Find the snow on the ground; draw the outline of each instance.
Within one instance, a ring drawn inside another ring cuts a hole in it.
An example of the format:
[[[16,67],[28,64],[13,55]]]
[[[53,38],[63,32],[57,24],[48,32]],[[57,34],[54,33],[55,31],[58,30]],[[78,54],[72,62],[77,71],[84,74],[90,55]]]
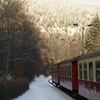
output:
[[[45,77],[41,75],[40,77],[35,79],[35,81],[31,82],[30,85],[29,90],[27,91],[22,95],[17,98],[13,99],[14,100],[75,100],[73,99],[68,95],[57,88],[53,86],[49,83],[48,84],[48,79],[49,81],[50,77],[46,78]]]

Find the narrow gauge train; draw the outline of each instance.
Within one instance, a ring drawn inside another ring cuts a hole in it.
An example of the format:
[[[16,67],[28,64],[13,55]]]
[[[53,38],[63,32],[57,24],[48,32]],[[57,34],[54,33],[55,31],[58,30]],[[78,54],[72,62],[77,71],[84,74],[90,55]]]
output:
[[[60,86],[65,88],[73,92],[73,91],[79,95],[86,98],[90,100],[100,100],[100,50],[96,50],[98,51],[94,51],[90,53],[83,55],[67,60],[61,62],[53,65],[51,68],[52,78],[52,82],[56,84],[57,85],[59,84]]]

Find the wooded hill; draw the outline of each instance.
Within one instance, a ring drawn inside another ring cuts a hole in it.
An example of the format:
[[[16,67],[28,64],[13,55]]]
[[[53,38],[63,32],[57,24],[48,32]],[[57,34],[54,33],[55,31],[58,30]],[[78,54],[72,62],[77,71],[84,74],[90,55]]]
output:
[[[74,24],[72,23],[78,23],[76,22],[83,24],[81,25],[85,25],[91,23],[92,20],[96,15],[98,12],[100,15],[100,6],[98,5],[81,4],[78,0],[50,0],[27,0],[28,2],[27,6],[26,4],[26,8],[25,10],[26,12],[31,14],[32,16],[33,14],[32,21],[34,22],[40,26],[42,26],[46,29],[50,27],[53,27],[55,24],[56,23],[58,27],[61,27],[59,28],[70,26]]]
[[[77,23],[80,25],[78,26],[84,25],[84,26],[92,23],[93,19],[98,15],[99,19],[100,17],[100,5],[86,4],[82,4],[78,1],[80,0],[37,0],[27,0],[28,3],[25,6],[25,11],[27,15],[32,15],[31,20],[31,21],[35,23],[36,26],[40,28],[41,33],[41,37],[43,37],[42,46],[43,55],[49,59],[54,59],[49,61],[52,62],[58,62],[67,58],[68,60],[68,42],[69,44],[69,54],[70,58],[81,54],[81,49],[82,31],[81,27],[77,27],[73,26],[73,23]],[[85,42],[87,38],[87,36],[88,32],[89,34],[90,27],[85,27]],[[65,42],[61,40],[65,38]],[[73,47],[74,45],[74,49]],[[74,40],[76,41],[73,41]],[[75,52],[77,53],[74,53]]]
[[[0,63],[1,61],[0,66],[7,78],[7,73],[13,74],[13,78],[17,78],[21,76],[22,76],[26,77],[32,69],[34,71],[31,73],[31,77],[29,76],[32,80],[33,74],[37,71],[38,73],[41,69],[44,73],[45,72],[51,64],[80,55],[82,50],[81,51],[82,45],[82,28],[77,26],[77,27],[73,26],[73,23],[77,23],[80,25],[87,25],[92,23],[96,23],[91,28],[89,27],[85,27],[85,40],[87,44],[85,44],[85,52],[91,51],[92,46],[95,45],[94,43],[98,44],[99,42],[98,34],[100,33],[99,27],[100,27],[99,23],[100,19],[100,6],[98,5],[81,4],[78,0],[1,0],[0,3],[0,48]],[[90,35],[88,38],[88,34],[91,33],[92,28],[93,29],[92,33],[92,39]],[[98,39],[98,43],[94,42]],[[94,35],[96,31],[97,35]],[[12,73],[16,73],[15,75]],[[19,70],[20,67],[20,72]],[[18,75],[20,76],[15,76]]]

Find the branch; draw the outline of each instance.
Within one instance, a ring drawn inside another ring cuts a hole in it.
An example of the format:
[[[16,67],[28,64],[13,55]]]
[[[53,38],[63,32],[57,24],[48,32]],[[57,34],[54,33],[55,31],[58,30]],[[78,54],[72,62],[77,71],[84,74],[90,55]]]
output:
[[[4,16],[7,12],[7,8],[6,10],[2,16],[1,15],[0,22]],[[8,3],[7,7],[8,9],[8,7],[12,0],[10,0]]]

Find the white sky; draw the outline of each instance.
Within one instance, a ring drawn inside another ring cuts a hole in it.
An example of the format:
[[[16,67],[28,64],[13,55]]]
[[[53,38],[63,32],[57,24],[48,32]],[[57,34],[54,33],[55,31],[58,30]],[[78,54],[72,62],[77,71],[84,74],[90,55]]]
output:
[[[75,100],[73,99],[68,95],[57,88],[53,86],[49,83],[48,84],[48,79],[51,77],[46,78],[43,76],[39,76],[41,77],[34,79],[36,80],[31,83],[30,84],[29,90],[27,91],[22,95],[15,99],[12,100]]]
[[[89,3],[96,4],[100,4],[100,0],[78,0],[81,1],[83,3]]]

